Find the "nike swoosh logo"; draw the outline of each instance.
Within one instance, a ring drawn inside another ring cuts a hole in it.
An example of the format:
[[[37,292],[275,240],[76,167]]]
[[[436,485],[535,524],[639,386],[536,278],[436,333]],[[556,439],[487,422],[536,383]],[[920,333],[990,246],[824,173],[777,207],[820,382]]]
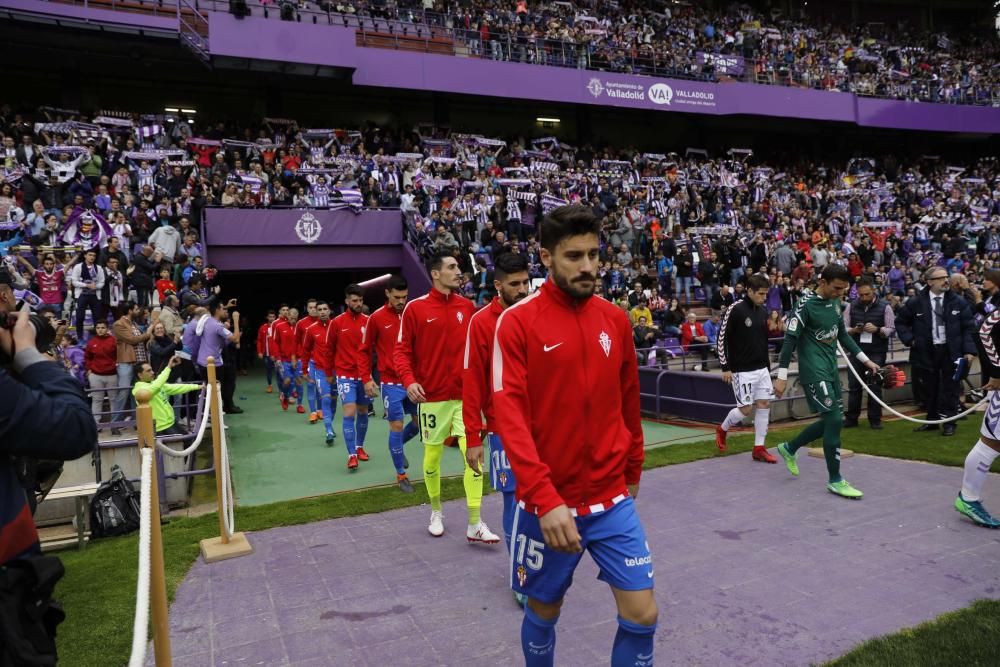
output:
[[[648,578],[653,578],[654,574],[654,572],[653,571],[650,571],[646,573]]]
[[[543,650],[547,649],[551,646],[551,642],[548,643],[543,645],[537,645],[532,642],[529,642],[529,647],[538,650]]]
[[[561,342],[551,346],[547,345],[544,345],[543,348],[544,352],[548,352],[562,345],[565,342]]]
[[[350,330],[347,328],[343,328],[339,331],[344,332],[346,332]]]
[[[434,321],[439,318],[435,317],[435,318],[431,318],[426,320],[427,323],[429,323]]]
[[[384,328],[390,328],[394,325],[390,324],[388,325],[384,325]]]
[[[638,655],[636,656],[637,660],[648,660],[652,658],[653,657],[653,653],[649,653],[651,654],[643,655]]]

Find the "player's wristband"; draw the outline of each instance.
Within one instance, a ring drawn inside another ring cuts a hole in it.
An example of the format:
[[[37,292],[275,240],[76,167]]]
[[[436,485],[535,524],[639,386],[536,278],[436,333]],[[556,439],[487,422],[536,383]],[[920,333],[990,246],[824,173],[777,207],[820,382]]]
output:
[[[868,363],[870,360],[868,356],[863,352],[859,351],[856,355],[856,359],[863,364]]]
[[[788,368],[779,368],[777,374],[777,379],[785,381],[788,377]]]

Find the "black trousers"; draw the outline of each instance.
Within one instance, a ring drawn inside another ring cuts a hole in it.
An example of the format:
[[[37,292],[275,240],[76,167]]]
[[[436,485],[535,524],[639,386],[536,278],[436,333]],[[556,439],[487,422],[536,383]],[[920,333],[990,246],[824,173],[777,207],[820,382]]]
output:
[[[102,311],[101,305],[97,294],[91,293],[90,294],[82,293],[76,300],[76,310],[75,325],[79,341],[83,341],[84,333],[85,312],[89,307],[94,325],[100,321],[100,315]]]
[[[917,371],[921,377],[927,405],[927,418],[931,420],[954,415],[959,412],[959,405],[960,383],[954,380],[955,370],[954,360],[950,356],[947,345],[935,345],[931,353],[931,368],[921,368]]]
[[[857,423],[860,415],[863,391],[861,384],[852,373],[848,373],[848,408],[845,414],[845,420],[849,423]],[[879,424],[882,420],[882,407],[868,396],[867,420],[872,424]],[[886,352],[874,352],[867,350],[863,350],[870,360],[882,367],[885,363],[886,357]],[[863,377],[867,369],[853,357],[850,362],[856,371]],[[882,386],[876,383],[868,385],[879,398],[883,397]]]
[[[234,398],[237,376],[237,369],[235,363],[225,363],[216,369],[220,375],[220,382],[221,388],[223,409],[230,409],[235,407]]]

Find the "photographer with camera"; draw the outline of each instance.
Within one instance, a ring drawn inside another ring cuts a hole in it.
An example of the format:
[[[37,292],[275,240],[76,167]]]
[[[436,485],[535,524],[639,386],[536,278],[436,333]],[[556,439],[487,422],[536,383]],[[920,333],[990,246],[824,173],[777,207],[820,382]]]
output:
[[[55,626],[64,618],[61,610],[51,602],[52,590],[64,571],[57,558],[41,556],[38,536],[32,517],[35,481],[29,478],[38,459],[70,460],[89,454],[97,444],[96,426],[79,382],[37,349],[51,343],[52,331],[43,318],[31,315],[26,305],[16,312],[12,278],[7,271],[0,270],[0,434],[0,664],[55,664]]]

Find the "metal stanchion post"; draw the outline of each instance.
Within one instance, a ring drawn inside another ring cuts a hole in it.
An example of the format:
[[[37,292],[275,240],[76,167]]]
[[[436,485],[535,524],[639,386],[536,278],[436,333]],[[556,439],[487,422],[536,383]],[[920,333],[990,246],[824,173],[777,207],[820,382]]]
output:
[[[211,425],[216,485],[219,529],[220,537],[201,540],[200,544],[202,555],[206,563],[214,562],[251,554],[253,550],[245,535],[240,532],[228,533],[225,516],[228,510],[223,501],[223,469],[224,463],[222,457],[222,423],[220,399],[217,376],[213,358],[208,356],[206,365],[207,375],[207,396]]]
[[[150,603],[153,623],[155,664],[159,667],[168,667],[172,664],[166,586],[165,582],[163,546],[157,481],[158,471],[154,455],[153,457],[152,472],[153,478],[150,485],[150,497],[142,500],[150,505]],[[142,389],[135,394],[137,405],[136,414],[137,424],[138,446],[155,450],[155,436],[152,410],[149,403],[153,395],[148,390]]]

